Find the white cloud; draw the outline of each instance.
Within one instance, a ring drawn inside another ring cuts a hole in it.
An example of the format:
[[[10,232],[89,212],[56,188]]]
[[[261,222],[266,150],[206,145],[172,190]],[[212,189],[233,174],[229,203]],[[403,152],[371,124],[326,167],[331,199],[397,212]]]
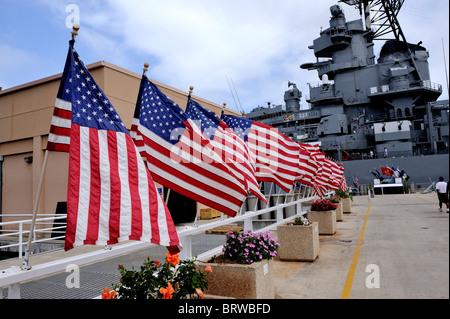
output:
[[[208,0],[174,0],[168,1],[144,0],[67,1],[63,3],[47,0],[38,0],[50,8],[48,20],[55,21],[65,27],[66,5],[72,3],[79,4],[81,17],[81,29],[77,44],[80,53],[87,63],[104,60],[140,73],[144,62],[150,62],[149,77],[185,91],[192,85],[196,86],[194,94],[218,103],[227,102],[230,107],[235,107],[226,77],[233,80],[243,107],[247,110],[270,101],[276,104],[284,104],[283,97],[288,81],[295,82],[305,97],[309,93],[307,83],[318,81],[317,72],[299,69],[300,64],[316,61],[313,52],[307,48],[319,35],[321,27],[328,28],[330,16],[329,7],[339,2],[335,0],[305,1],[291,0],[275,1],[267,0],[226,1]],[[434,1],[432,7],[427,0],[406,1],[399,18],[409,42],[416,43],[422,40],[430,53],[430,66],[432,81],[443,84],[446,93],[445,74],[443,66],[442,37],[445,42],[448,62],[448,2],[443,0]],[[347,20],[359,19],[359,14],[356,9],[343,5]],[[376,42],[375,54],[379,54],[382,43]],[[302,103],[306,104],[304,97]]]
[[[297,72],[297,82],[301,81],[299,65],[304,62],[298,59],[319,33],[319,27],[313,23],[320,19],[323,24],[328,23],[329,15],[329,6],[324,5],[320,10],[313,10],[314,5],[288,0],[282,2],[264,1],[208,1],[194,0],[189,2],[178,0],[168,2],[144,1],[135,0],[129,1],[109,0],[109,21],[88,18],[91,25],[110,23],[114,28],[114,32],[119,35],[128,49],[150,58],[150,76],[158,80],[187,91],[190,84],[195,86],[195,93],[218,103],[231,98],[226,77],[232,78],[247,109],[270,99],[281,103],[284,92],[274,91],[279,89],[280,84],[295,79],[283,77],[287,72],[291,77]],[[311,51],[308,59],[314,59]],[[326,1],[333,5],[335,1]]]

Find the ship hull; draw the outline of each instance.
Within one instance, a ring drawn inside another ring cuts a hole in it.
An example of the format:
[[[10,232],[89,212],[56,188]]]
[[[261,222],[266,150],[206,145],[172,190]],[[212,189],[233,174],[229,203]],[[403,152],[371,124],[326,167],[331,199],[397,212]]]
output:
[[[368,185],[373,182],[375,177],[370,173],[376,169],[381,172],[381,167],[399,168],[400,170],[404,170],[410,178],[408,181],[409,183],[413,182],[416,188],[427,188],[431,184],[430,180],[436,183],[441,175],[445,180],[449,180],[449,154],[444,154],[442,155],[437,155],[410,157],[389,158],[361,160],[342,162],[346,173],[345,173],[349,186],[354,186],[352,182],[353,178],[358,179],[360,185]]]

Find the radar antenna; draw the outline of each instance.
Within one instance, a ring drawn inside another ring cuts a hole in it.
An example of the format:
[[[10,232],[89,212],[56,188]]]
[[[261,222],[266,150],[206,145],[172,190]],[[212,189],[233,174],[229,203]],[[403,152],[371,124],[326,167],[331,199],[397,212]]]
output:
[[[356,7],[360,11],[360,15],[364,17],[367,30],[373,30],[373,40],[387,40],[387,38],[381,38],[391,33],[393,34],[395,40],[407,43],[406,38],[403,32],[397,17],[405,1],[406,0],[340,0],[348,5]]]

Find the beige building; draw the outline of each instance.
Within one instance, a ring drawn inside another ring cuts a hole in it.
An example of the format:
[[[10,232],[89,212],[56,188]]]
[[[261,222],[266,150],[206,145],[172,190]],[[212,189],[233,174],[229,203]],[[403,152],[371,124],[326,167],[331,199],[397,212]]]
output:
[[[53,76],[5,90],[0,91],[0,175],[1,179],[0,198],[0,222],[30,218],[36,197],[53,110],[62,74]],[[102,89],[118,112],[126,126],[130,129],[134,112],[141,79],[141,75],[135,73],[105,62],[98,62],[87,66],[95,80]],[[58,202],[65,202],[67,194],[68,170],[68,153],[50,152],[37,214],[54,214]],[[182,108],[186,107],[188,93],[160,83],[153,81],[162,91]],[[195,96],[193,98],[207,108],[219,114],[222,110],[222,106]],[[28,217],[6,217],[1,214],[28,214]],[[227,114],[240,114],[227,109]]]

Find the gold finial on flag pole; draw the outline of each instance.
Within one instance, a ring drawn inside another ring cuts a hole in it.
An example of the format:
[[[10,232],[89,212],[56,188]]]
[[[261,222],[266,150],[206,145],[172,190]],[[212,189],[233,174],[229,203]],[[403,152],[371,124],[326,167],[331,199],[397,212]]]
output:
[[[190,86],[189,90],[190,88],[188,97],[190,100],[191,96],[192,92],[193,94],[194,86]]]
[[[143,75],[146,75],[147,72],[149,67],[149,63],[144,63]]]
[[[76,36],[78,36],[78,32],[80,28],[80,25],[76,24],[73,24],[73,31],[71,32],[72,36],[72,40],[75,40]]]
[[[227,103],[225,102],[224,101],[222,110],[225,111]]]

